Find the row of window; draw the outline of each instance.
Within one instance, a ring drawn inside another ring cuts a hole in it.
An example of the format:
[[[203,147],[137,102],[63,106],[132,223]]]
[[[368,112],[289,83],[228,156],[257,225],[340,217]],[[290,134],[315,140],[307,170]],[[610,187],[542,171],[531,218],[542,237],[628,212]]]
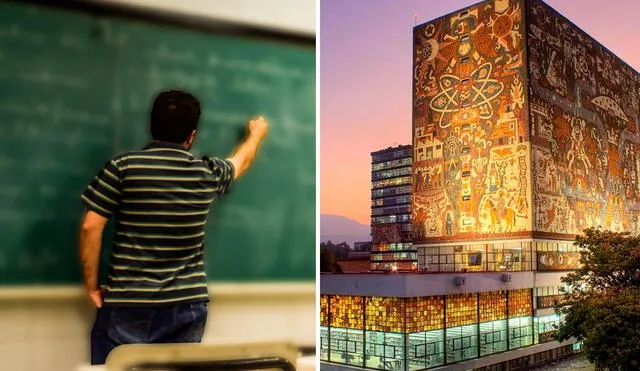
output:
[[[410,207],[409,203],[404,205],[396,206],[382,207],[378,207],[372,208],[372,216],[386,215],[393,214],[405,214],[410,213]]]
[[[377,163],[372,164],[372,170],[375,171],[379,170],[392,168],[404,166],[409,166],[412,164],[412,160],[409,156],[408,158],[404,158],[395,160],[388,161]]]
[[[479,271],[527,271],[532,270],[532,255],[530,243],[523,243],[507,244],[500,243],[494,244],[456,245],[451,246],[429,247],[418,247],[418,254],[419,270],[433,272],[456,272]]]
[[[397,149],[392,151],[388,151],[372,153],[372,163],[380,163],[394,160],[402,158],[411,158],[412,152],[411,145],[406,147]]]
[[[395,196],[382,198],[372,199],[371,204],[372,207],[377,206],[385,206],[401,204],[408,204],[412,201],[410,195],[402,195],[400,196]]]
[[[372,189],[371,196],[372,198],[376,198],[390,196],[403,195],[410,194],[411,190],[411,186],[404,185],[390,188],[376,189]]]
[[[363,368],[385,370],[399,370],[406,369],[412,371],[431,368],[528,346],[535,343],[532,317],[528,316],[479,324],[408,334],[335,328],[320,326],[320,360],[333,363],[346,364]]]
[[[372,245],[371,250],[371,252],[382,251],[405,251],[410,250],[415,251],[415,250],[412,243],[408,242],[409,243],[385,243]]]
[[[409,176],[405,176],[403,177],[394,178],[390,179],[386,179],[375,181],[372,182],[372,188],[374,189],[386,187],[402,185],[411,184],[411,177]]]
[[[398,168],[386,170],[374,171],[372,174],[372,180],[377,180],[391,178],[406,175],[411,175],[411,167],[402,167]]]
[[[410,220],[410,214],[400,214],[402,215],[397,215],[379,216],[371,218],[371,225],[375,224],[398,223],[408,223]]]
[[[326,315],[321,318],[321,325],[334,327],[411,333],[445,328],[451,328],[485,322],[533,315],[531,289],[476,293],[454,294],[438,296],[406,298],[382,297],[368,297],[348,295],[321,295],[321,302],[320,311]],[[428,316],[428,321],[417,321],[416,316]]]
[[[401,272],[406,271],[417,271],[417,261],[413,261],[407,260],[409,261],[389,261],[371,262],[370,269],[371,267],[371,271],[386,271],[384,272],[393,271],[397,271]]]
[[[404,261],[409,260],[417,262],[417,252],[399,252],[395,253],[385,252],[372,252],[370,258],[372,262],[400,261]]]

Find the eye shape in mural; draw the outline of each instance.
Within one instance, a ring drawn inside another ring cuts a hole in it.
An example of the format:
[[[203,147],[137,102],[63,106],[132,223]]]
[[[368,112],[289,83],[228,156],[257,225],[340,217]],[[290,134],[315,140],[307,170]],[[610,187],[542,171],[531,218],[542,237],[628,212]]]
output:
[[[462,108],[467,108],[471,110],[477,110],[480,118],[487,119],[493,117],[493,110],[490,102],[500,95],[504,88],[503,83],[495,79],[491,79],[492,67],[491,63],[485,63],[472,72],[469,78],[461,79],[457,76],[451,75],[444,75],[440,77],[439,84],[441,91],[430,101],[430,106],[433,111],[441,113],[439,121],[440,127],[445,128],[451,125],[450,114],[455,111]]]

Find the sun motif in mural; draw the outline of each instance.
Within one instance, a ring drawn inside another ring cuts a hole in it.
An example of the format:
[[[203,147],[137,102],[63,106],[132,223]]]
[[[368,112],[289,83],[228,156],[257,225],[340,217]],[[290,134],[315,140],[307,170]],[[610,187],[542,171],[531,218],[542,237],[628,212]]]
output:
[[[491,79],[492,67],[491,63],[485,63],[472,72],[468,79],[461,80],[458,76],[450,75],[444,75],[440,77],[439,84],[441,91],[431,100],[430,104],[431,110],[441,113],[439,121],[440,127],[445,128],[451,125],[451,120],[445,120],[445,118],[449,118],[451,113],[457,110],[466,108],[468,109],[477,110],[480,118],[487,119],[493,117],[493,109],[490,102],[497,97],[504,89],[503,83],[494,79]]]
[[[517,2],[514,7],[507,9],[503,14],[492,14],[487,25],[491,30],[490,35],[491,38],[497,41],[496,48],[497,51],[501,47],[508,51],[517,50],[518,42],[522,37],[520,29],[520,8]]]

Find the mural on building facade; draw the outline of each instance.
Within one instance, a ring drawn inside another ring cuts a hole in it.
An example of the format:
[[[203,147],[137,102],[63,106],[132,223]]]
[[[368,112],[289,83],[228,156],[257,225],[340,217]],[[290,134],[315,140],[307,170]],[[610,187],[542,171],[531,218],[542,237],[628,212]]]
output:
[[[506,235],[531,230],[531,210],[530,153],[525,102],[526,74],[524,59],[524,34],[523,7],[518,0],[493,0],[414,28],[414,112],[413,225],[415,242],[424,242],[434,238],[469,237],[478,234]]]
[[[614,231],[640,232],[640,134],[637,129],[640,109],[640,75],[541,1],[529,1],[528,6],[528,48],[530,121],[532,138],[534,231],[562,234],[580,234],[586,227],[597,226]]]

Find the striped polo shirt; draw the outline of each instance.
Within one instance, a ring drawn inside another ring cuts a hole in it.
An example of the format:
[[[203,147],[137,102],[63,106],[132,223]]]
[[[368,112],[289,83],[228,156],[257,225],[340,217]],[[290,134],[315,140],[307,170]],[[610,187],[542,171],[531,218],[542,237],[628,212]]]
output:
[[[230,161],[216,158],[196,158],[181,145],[171,143],[154,141],[141,150],[122,154],[109,161],[88,186],[81,196],[84,205],[89,209],[107,218],[115,216],[115,230],[108,279],[104,297],[104,305],[125,306],[143,306],[208,301],[207,281],[204,266],[204,242],[206,219],[212,202],[221,195],[228,193],[234,177],[234,167]]]

